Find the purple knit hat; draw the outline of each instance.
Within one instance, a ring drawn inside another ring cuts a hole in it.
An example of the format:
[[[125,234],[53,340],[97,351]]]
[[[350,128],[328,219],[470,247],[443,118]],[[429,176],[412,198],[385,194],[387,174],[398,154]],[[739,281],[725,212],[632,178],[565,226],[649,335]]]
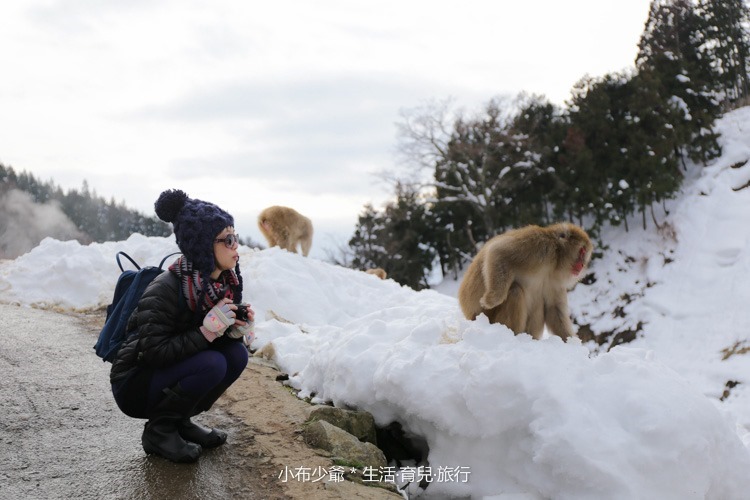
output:
[[[214,241],[218,234],[229,226],[234,226],[234,220],[232,216],[214,204],[200,200],[189,198],[187,194],[180,190],[166,190],[161,193],[155,204],[155,212],[160,219],[173,224],[176,241],[181,252],[192,263],[194,268],[203,274],[210,275],[215,267],[214,250]]]

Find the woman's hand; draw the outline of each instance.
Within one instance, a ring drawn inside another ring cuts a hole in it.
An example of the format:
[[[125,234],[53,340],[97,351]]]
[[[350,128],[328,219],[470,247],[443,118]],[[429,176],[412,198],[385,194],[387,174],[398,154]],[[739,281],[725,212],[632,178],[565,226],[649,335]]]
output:
[[[247,321],[236,319],[232,327],[227,332],[227,337],[238,339],[244,337],[246,345],[250,344],[254,338],[254,313],[249,304],[245,304],[247,311]]]
[[[210,343],[223,334],[231,326],[235,323],[235,312],[236,306],[232,305],[231,300],[225,298],[211,309],[204,318],[203,323],[200,329],[203,334]]]

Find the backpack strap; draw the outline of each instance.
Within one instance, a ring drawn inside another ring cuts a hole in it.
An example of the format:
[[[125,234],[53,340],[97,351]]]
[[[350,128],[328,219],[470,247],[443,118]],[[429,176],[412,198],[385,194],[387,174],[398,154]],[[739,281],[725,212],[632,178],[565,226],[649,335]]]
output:
[[[162,269],[164,264],[167,260],[168,258],[172,256],[181,254],[181,252],[173,252],[173,253],[166,255],[162,260],[159,265],[159,268]]]
[[[126,271],[125,270],[120,259],[121,256],[125,257],[132,263],[136,270],[140,270],[141,268],[128,254],[123,251],[119,251],[116,255],[116,260],[122,272]],[[168,258],[172,256],[181,254],[181,252],[173,252],[173,253],[166,255],[162,260],[159,265],[159,269],[162,269],[164,264]]]
[[[126,271],[125,270],[121,262],[120,257],[121,255],[128,259],[135,267],[138,270],[142,269],[141,268],[129,255],[122,251],[119,251],[116,255],[116,261],[122,272]]]
[[[188,307],[186,298],[184,297],[184,293],[181,286],[178,287],[179,292],[179,296],[178,303],[182,309],[187,309]],[[159,268],[161,269],[169,257],[182,254],[182,252],[175,252],[165,256],[160,263]]]

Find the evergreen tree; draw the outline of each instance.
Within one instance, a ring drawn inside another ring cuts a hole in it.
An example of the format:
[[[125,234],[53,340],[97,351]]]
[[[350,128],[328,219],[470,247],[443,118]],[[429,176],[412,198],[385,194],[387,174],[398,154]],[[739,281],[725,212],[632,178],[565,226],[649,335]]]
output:
[[[0,164],[0,183],[6,184],[15,183],[15,173],[12,168],[6,167],[2,164]]]
[[[436,254],[429,241],[431,232],[430,225],[431,215],[413,187],[398,184],[396,200],[387,204],[383,212],[379,213],[370,205],[366,205],[364,211],[360,216],[354,234],[349,243],[353,255],[352,267],[358,269],[383,268],[391,278],[403,285],[409,286],[417,290],[428,287],[428,279]]]
[[[381,267],[385,269],[388,258],[387,252],[380,240],[381,234],[384,230],[384,222],[383,218],[374,208],[370,203],[364,206],[363,213],[359,216],[358,221],[355,227],[355,231],[349,242],[349,246],[354,256],[351,264],[352,268],[364,270],[377,267]]]
[[[474,242],[482,241],[510,227],[543,221],[548,217],[547,194],[554,187],[553,178],[554,168],[550,162],[554,148],[544,134],[551,134],[555,117],[554,107],[538,98],[530,98],[517,110],[505,109],[499,101],[489,101],[482,116],[469,120],[457,119],[445,153],[435,166],[436,212],[457,217],[446,221],[457,227],[472,228],[468,240]],[[445,204],[455,204],[461,207],[446,211]],[[471,226],[466,225],[468,220],[474,221]]]
[[[432,216],[431,223],[432,228],[431,235],[431,244],[439,256],[439,263],[442,274],[446,276],[452,272],[455,279],[466,263],[469,262],[477,251],[478,243],[474,236],[479,234],[479,242],[484,241],[483,231],[478,232],[474,225],[471,210],[462,204],[454,203],[431,203],[429,212]]]
[[[387,205],[385,211],[385,224],[384,231],[381,235],[389,259],[380,266],[387,271],[389,277],[402,284],[417,290],[429,288],[428,278],[431,272],[436,255],[435,251],[430,243],[431,237],[431,215],[415,190],[409,186],[398,186],[396,202]]]
[[[601,183],[597,176],[597,165],[594,159],[594,152],[587,143],[587,128],[570,122],[565,137],[562,142],[558,159],[559,166],[557,177],[564,186],[551,194],[551,200],[556,219],[573,221],[582,226],[584,217],[588,215],[594,215],[594,226],[601,224],[603,219],[597,207],[601,207],[599,187]],[[583,115],[579,115],[578,122],[582,121]]]
[[[733,102],[748,97],[750,90],[750,85],[748,73],[748,58],[750,58],[750,36],[747,28],[750,23],[750,10],[744,0],[698,0],[696,11],[702,36],[701,53],[704,59],[709,62],[716,75],[716,89],[722,91],[728,100]]]
[[[567,211],[580,210],[575,215],[581,224],[583,215],[592,215],[595,229],[606,221],[616,225],[624,221],[627,229],[627,216],[638,210],[645,216],[647,209],[654,203],[672,196],[680,184],[681,176],[678,166],[679,143],[671,123],[681,117],[681,110],[662,101],[656,85],[647,73],[634,76],[626,74],[609,74],[599,79],[585,79],[578,83],[572,100],[569,115],[571,127],[563,145],[564,151],[561,161],[566,168],[561,170],[560,177],[569,187],[561,192],[568,198],[556,200],[558,209],[567,204]]]
[[[513,118],[511,127],[516,133],[524,138],[524,146],[532,175],[525,187],[517,196],[515,225],[538,224],[545,225],[556,221],[552,200],[555,192],[559,192],[565,188],[558,174],[560,163],[560,147],[566,135],[567,124],[559,108],[540,96],[521,94],[517,101],[518,111]]]
[[[556,211],[582,226],[587,216],[592,216],[592,226],[596,228],[608,220],[616,223],[621,219],[608,188],[612,185],[614,172],[622,168],[617,164],[622,160],[619,151],[623,146],[622,138],[618,136],[617,123],[621,116],[620,107],[624,84],[627,79],[624,75],[609,74],[599,79],[587,77],[578,82],[573,90],[568,112],[569,129],[563,143],[559,176],[566,187],[555,194],[554,200]],[[625,213],[629,210],[627,199],[620,199],[618,204]]]
[[[718,135],[713,128],[714,121],[720,116],[720,97],[714,90],[719,77],[704,53],[705,37],[702,31],[703,23],[690,0],[654,0],[651,5],[648,19],[640,41],[636,67],[643,80],[650,82],[650,88],[657,92],[663,105],[659,108],[665,117],[672,119],[673,133],[679,146],[676,153],[682,157],[686,155],[695,161],[707,161],[719,155]]]
[[[642,214],[642,227],[646,227],[646,212],[656,204],[673,197],[682,182],[683,176],[680,166],[682,159],[681,151],[684,147],[686,138],[679,136],[675,131],[674,123],[680,123],[684,116],[682,107],[674,101],[664,104],[658,91],[658,83],[651,79],[651,74],[647,72],[640,72],[628,82],[628,98],[625,102],[626,112],[623,118],[623,132],[627,146],[621,150],[624,164],[628,166],[622,173],[618,188],[629,191],[629,199]]]

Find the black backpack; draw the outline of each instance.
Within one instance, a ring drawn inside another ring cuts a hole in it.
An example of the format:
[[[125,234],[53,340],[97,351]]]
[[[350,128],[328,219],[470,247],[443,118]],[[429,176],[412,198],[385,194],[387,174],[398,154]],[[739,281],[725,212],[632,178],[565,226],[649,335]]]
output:
[[[142,268],[128,255],[121,251],[116,254],[116,261],[122,272],[116,284],[112,302],[107,308],[105,322],[94,347],[96,354],[106,362],[112,362],[122,344],[128,336],[126,330],[128,319],[136,307],[146,287],[160,274],[164,271],[163,266],[168,258],[180,252],[175,252],[164,257],[158,267],[150,266]],[[137,270],[125,270],[120,260],[120,256],[127,258],[134,265]]]

